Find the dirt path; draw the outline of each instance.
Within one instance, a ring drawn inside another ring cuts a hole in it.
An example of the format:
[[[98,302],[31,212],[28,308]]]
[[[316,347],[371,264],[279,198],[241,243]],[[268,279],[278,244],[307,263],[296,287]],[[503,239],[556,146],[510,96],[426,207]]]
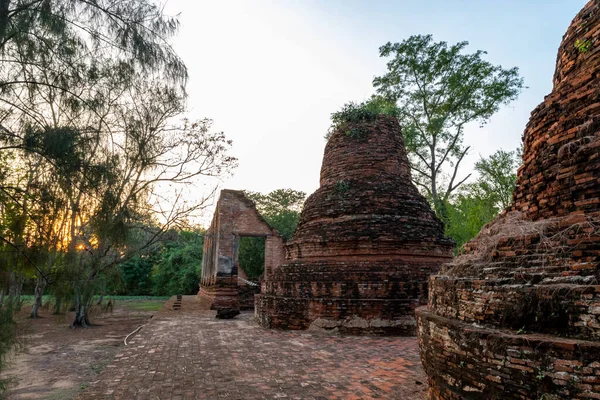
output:
[[[49,310],[41,310],[41,319],[31,320],[27,318],[30,308],[25,306],[17,318],[18,324],[23,333],[24,349],[13,358],[2,377],[11,378],[15,381],[9,390],[8,400],[27,399],[69,400],[74,398],[93,381],[123,347],[123,340],[126,335],[147,321],[155,311],[138,311],[129,307],[127,302],[117,302],[113,312],[92,316],[92,322],[99,325],[91,328],[70,329],[69,325],[73,318],[73,313],[61,316],[52,316]]]

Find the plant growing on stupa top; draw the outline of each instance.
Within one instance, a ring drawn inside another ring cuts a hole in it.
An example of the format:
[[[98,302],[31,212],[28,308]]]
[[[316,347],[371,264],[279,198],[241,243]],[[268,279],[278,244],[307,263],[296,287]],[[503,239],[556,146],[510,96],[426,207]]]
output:
[[[374,97],[369,100],[361,103],[348,102],[338,111],[331,114],[332,123],[326,136],[327,140],[335,130],[342,130],[346,135],[359,140],[364,139],[367,133],[367,130],[364,124],[374,122],[379,114],[384,114],[396,116],[398,112],[394,103],[386,101],[382,97]]]

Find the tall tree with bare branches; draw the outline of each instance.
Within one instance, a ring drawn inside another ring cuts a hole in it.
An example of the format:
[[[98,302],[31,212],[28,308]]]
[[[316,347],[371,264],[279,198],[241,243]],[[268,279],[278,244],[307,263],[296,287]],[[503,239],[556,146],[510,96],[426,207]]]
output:
[[[0,189],[24,223],[24,240],[14,243],[9,234],[0,238],[43,278],[42,286],[58,279],[69,282],[76,313],[73,326],[89,326],[88,310],[94,294],[120,263],[135,255],[151,249],[165,231],[182,223],[202,206],[212,190],[190,202],[190,188],[203,176],[217,176],[231,169],[236,160],[228,155],[230,144],[222,133],[211,131],[211,120],[186,121],[181,118],[185,103],[186,67],[168,43],[179,27],[177,20],[163,15],[160,5],[151,0],[0,0],[0,155],[8,154],[15,159],[14,169],[36,163],[39,172],[32,181],[37,186],[23,197],[15,196],[24,186],[0,185]],[[44,191],[53,201],[43,198],[40,188],[49,185]]]

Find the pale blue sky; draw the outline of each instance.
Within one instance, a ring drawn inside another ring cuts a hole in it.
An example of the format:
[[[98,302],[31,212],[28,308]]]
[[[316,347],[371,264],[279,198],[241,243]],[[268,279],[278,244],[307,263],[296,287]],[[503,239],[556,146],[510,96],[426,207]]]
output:
[[[267,192],[274,189],[287,187],[311,193],[318,187],[319,173],[330,115],[348,101],[362,101],[372,94],[372,78],[385,72],[385,60],[379,58],[378,48],[388,41],[399,42],[413,34],[433,34],[435,40],[453,43],[465,40],[470,42],[469,51],[485,50],[489,61],[507,67],[518,66],[528,87],[517,100],[494,116],[489,124],[480,129],[476,125],[467,131],[465,142],[473,147],[461,174],[467,175],[480,154],[486,156],[501,148],[512,150],[518,146],[530,113],[551,89],[556,53],[563,35],[574,16],[587,2],[583,0],[400,0],[396,1],[336,0],[194,0],[170,0],[165,9],[170,15],[180,13],[181,30],[174,46],[188,66],[190,75],[188,89],[191,118],[213,118],[216,127],[234,141],[233,153],[241,162],[233,177],[222,184],[227,188]]]

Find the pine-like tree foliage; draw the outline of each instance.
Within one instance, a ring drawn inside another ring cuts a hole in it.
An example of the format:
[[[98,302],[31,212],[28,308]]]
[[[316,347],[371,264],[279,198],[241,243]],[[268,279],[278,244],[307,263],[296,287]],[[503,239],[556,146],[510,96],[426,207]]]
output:
[[[179,27],[176,19],[165,17],[159,5],[149,0],[0,0],[0,157],[15,160],[6,169],[0,168],[0,238],[18,263],[8,262],[20,275],[38,278],[56,294],[58,303],[67,306],[74,302],[76,311],[74,326],[89,326],[88,312],[94,295],[102,292],[114,277],[119,265],[132,257],[154,251],[164,232],[181,223],[204,205],[204,198],[197,202],[189,202],[184,191],[200,177],[214,177],[233,169],[236,160],[226,154],[232,145],[223,134],[211,132],[211,120],[173,122],[184,111],[187,69],[168,42]]]

